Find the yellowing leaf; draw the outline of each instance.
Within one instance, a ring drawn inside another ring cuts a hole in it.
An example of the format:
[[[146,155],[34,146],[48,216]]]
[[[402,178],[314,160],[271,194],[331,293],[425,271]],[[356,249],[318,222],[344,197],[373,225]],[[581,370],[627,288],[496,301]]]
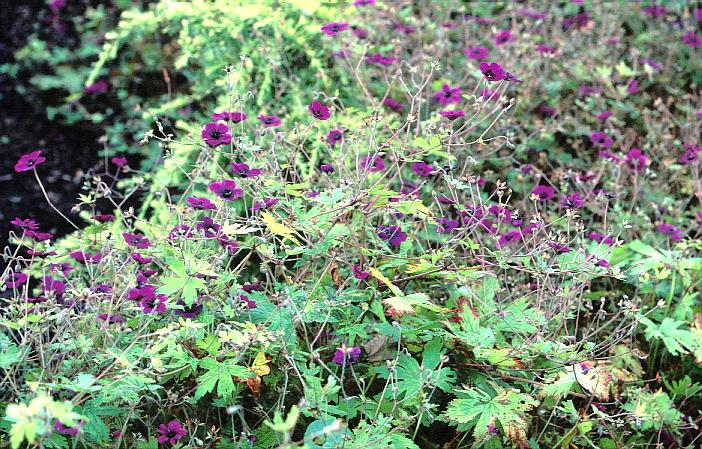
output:
[[[276,221],[275,217],[271,214],[267,212],[262,212],[261,216],[268,229],[273,233],[277,235],[285,238],[301,246],[301,243],[292,235],[295,231],[291,228],[287,226]]]
[[[403,297],[404,293],[389,280],[381,271],[374,267],[369,267],[368,270],[372,276],[387,286],[393,293],[395,295],[399,297]]]
[[[250,369],[255,373],[260,376],[262,376],[270,374],[271,370],[270,366],[268,364],[269,361],[264,352],[259,352],[256,356],[254,360],[253,364]]]
[[[608,368],[602,365],[594,366],[594,362],[583,362],[566,368],[573,373],[577,381],[582,388],[600,400],[606,401],[609,400],[609,387],[612,381],[612,375]]]

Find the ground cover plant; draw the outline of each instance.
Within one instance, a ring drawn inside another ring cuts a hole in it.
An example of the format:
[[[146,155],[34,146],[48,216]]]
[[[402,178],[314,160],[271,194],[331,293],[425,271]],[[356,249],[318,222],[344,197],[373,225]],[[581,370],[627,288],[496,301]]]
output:
[[[0,442],[10,448],[560,448],[698,448],[702,405],[702,256],[702,184],[698,159],[702,148],[702,7],[687,1],[658,4],[621,2],[381,2],[361,0],[340,4],[299,1],[253,4],[230,1],[129,3],[92,7],[82,17],[64,17],[65,3],[54,0],[48,7],[54,24],[78,27],[87,46],[66,48],[33,35],[16,56],[17,65],[37,72],[27,91],[61,90],[64,100],[46,106],[56,122],[89,121],[104,127],[103,165],[88,172],[74,208],[54,204],[44,185],[45,170],[60,156],[50,148],[26,148],[13,170],[46,197],[47,209],[76,230],[55,238],[38,217],[14,217],[11,245],[3,254],[0,350],[2,413]],[[104,95],[104,111],[89,95]]]

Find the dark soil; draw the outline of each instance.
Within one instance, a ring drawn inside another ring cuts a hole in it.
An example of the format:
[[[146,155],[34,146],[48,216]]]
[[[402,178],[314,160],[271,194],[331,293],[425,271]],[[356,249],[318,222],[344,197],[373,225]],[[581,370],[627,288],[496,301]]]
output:
[[[49,208],[32,172],[14,173],[14,165],[21,155],[37,149],[42,149],[47,161],[38,167],[38,172],[54,205],[78,224],[79,220],[71,211],[81,190],[83,174],[100,162],[98,152],[100,148],[97,139],[101,134],[101,129],[91,124],[79,124],[68,127],[48,120],[44,102],[30,93],[20,94],[21,88],[28,85],[29,73],[20,71],[16,78],[0,73],[0,252],[7,245],[10,222],[15,216],[34,219],[42,225],[41,230],[63,236],[73,228]],[[44,1],[34,1],[0,0],[0,65],[14,62],[13,52],[24,45],[28,37],[37,30],[43,37],[68,46],[75,46],[78,41],[74,30],[67,26],[58,31],[46,23],[46,18],[50,13]],[[69,1],[66,6],[68,14],[80,14],[86,9],[82,1]]]

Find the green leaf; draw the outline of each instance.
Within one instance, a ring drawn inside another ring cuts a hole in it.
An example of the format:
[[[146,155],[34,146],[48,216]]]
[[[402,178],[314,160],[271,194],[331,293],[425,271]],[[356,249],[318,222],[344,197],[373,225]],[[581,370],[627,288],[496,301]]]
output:
[[[231,361],[220,362],[215,359],[210,358],[206,358],[201,361],[201,367],[208,370],[197,378],[199,384],[196,390],[194,398],[197,400],[203,397],[204,395],[213,391],[216,385],[217,396],[226,399],[230,399],[235,389],[233,377],[243,379],[254,376],[254,373],[244,367],[233,364]]]

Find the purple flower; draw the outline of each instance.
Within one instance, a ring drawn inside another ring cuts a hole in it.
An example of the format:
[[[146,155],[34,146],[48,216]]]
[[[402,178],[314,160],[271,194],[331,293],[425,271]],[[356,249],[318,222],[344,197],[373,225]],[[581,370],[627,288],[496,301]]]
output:
[[[546,117],[551,117],[555,116],[557,112],[555,108],[551,106],[545,104],[541,104],[539,107],[539,112],[545,116]]]
[[[35,166],[45,162],[46,159],[41,155],[41,150],[37,150],[30,153],[22,155],[16,164],[14,168],[16,172],[22,172],[34,169]]]
[[[654,5],[652,6],[648,6],[643,9],[644,13],[655,18],[659,18],[665,15],[667,11],[667,10],[664,6],[660,6]]]
[[[32,230],[36,231],[39,227],[38,223],[32,219],[23,219],[16,216],[10,223],[15,226],[23,230]]]
[[[439,218],[437,221],[438,225],[437,230],[438,233],[450,233],[454,231],[459,226],[459,222],[457,220],[446,218]]]
[[[320,29],[328,36],[335,36],[339,33],[348,29],[349,28],[348,23],[331,22],[322,26]]]
[[[216,210],[216,205],[208,199],[203,197],[196,197],[192,196],[187,198],[187,202],[193,209],[200,210]]]
[[[647,164],[648,158],[637,148],[633,148],[626,154],[625,161],[626,165],[632,170],[639,172],[643,171]]]
[[[103,80],[98,80],[89,86],[85,87],[82,91],[86,94],[94,93],[95,94],[100,94],[105,93],[109,89],[109,85],[107,81]]]
[[[238,297],[241,302],[241,304],[246,306],[246,308],[250,310],[258,307],[256,301],[251,299],[247,296],[243,294],[239,294]]]
[[[153,300],[156,296],[156,287],[153,285],[147,284],[140,287],[131,288],[128,292],[127,299],[135,302],[139,303],[145,300]]]
[[[465,116],[465,112],[462,110],[448,110],[444,111],[439,111],[439,114],[448,119],[452,121]]]
[[[279,203],[280,200],[276,198],[264,198],[263,201],[255,201],[252,207],[252,211],[255,212],[262,209],[267,209]]]
[[[397,59],[392,57],[387,57],[379,53],[375,53],[366,56],[366,62],[370,64],[380,65],[387,66],[393,64]]]
[[[213,113],[211,117],[213,121],[224,120],[228,120],[236,124],[241,122],[247,119],[247,115],[245,113],[237,111],[228,112],[217,112]]]
[[[413,33],[415,28],[410,25],[398,24],[394,25],[394,30],[396,33],[408,35]]]
[[[632,95],[638,93],[638,81],[634,79],[633,79],[628,83],[627,88],[627,92]]]
[[[368,155],[363,158],[361,162],[361,166],[366,170],[370,172],[377,172],[385,170],[385,165],[383,160],[380,156],[376,155]]]
[[[136,248],[143,249],[147,248],[151,246],[150,241],[143,235],[139,233],[131,233],[123,232],[122,235],[124,239],[128,245]]]
[[[482,97],[483,101],[493,101],[497,100],[500,96],[501,95],[499,91],[487,88],[484,89],[483,89],[479,92],[479,96]]]
[[[358,7],[362,7],[366,6],[373,5],[376,3],[376,0],[354,0],[353,5],[354,6]]]
[[[114,156],[111,160],[112,163],[120,168],[123,168],[128,165],[128,161],[126,157],[122,156]]]
[[[13,272],[6,276],[3,282],[7,288],[18,288],[28,280],[28,275],[20,272]]]
[[[25,235],[33,239],[38,242],[39,242],[51,239],[53,236],[53,234],[49,233],[30,230],[28,230]]]
[[[98,315],[98,316],[101,320],[106,321],[110,324],[119,323],[123,323],[126,321],[124,317],[105,313],[103,313]]]
[[[538,44],[537,46],[537,50],[540,54],[545,55],[552,55],[556,53],[558,49],[556,48],[558,47],[553,47],[547,46],[543,44]]]
[[[672,241],[677,241],[681,240],[684,232],[673,225],[665,223],[661,223],[663,224],[658,225],[656,229],[658,232],[669,237]]]
[[[698,48],[702,48],[702,38],[693,32],[692,31],[684,34],[682,39],[685,44],[686,45],[693,49]]]
[[[165,302],[167,298],[165,295],[159,294],[152,298],[145,298],[139,302],[139,306],[141,307],[144,314],[158,313],[161,314],[166,312],[166,306]]]
[[[569,196],[565,196],[562,198],[561,205],[563,208],[570,209],[579,209],[584,205],[584,201],[579,197],[581,196],[577,193]]]
[[[443,84],[441,90],[437,91],[433,96],[433,100],[442,104],[442,105],[446,105],[453,102],[461,102],[461,88],[459,87],[452,88],[449,84]]]
[[[248,164],[232,162],[230,166],[234,174],[244,178],[251,178],[258,177],[261,173],[261,169],[251,169]]]
[[[197,224],[196,229],[207,239],[216,238],[219,234],[221,230],[221,226],[213,221],[211,217],[204,217],[202,222]]]
[[[236,253],[237,249],[238,249],[238,245],[237,241],[224,233],[220,233],[217,237],[218,242],[220,246],[230,253]]]
[[[179,224],[172,229],[167,236],[167,240],[171,241],[181,239],[188,239],[192,238],[193,232],[191,226],[184,224]]]
[[[367,31],[362,28],[354,26],[353,28],[352,26],[352,35],[362,40],[362,39],[366,39],[368,35]]]
[[[471,60],[480,61],[484,59],[488,56],[489,52],[487,48],[479,46],[475,47],[470,47],[463,50],[465,56]]]
[[[326,137],[326,141],[328,145],[334,146],[338,143],[343,141],[344,139],[344,134],[342,130],[340,129],[334,129],[330,130]]]
[[[115,216],[111,214],[99,214],[91,216],[93,217],[91,218],[96,221],[101,223],[112,222],[115,220]]]
[[[59,420],[54,420],[54,430],[61,434],[71,436],[76,436],[81,428],[85,421],[79,420],[76,427],[68,427],[62,424]]]
[[[358,265],[353,265],[352,268],[352,272],[354,277],[359,280],[364,281],[368,278],[369,274],[368,272],[362,270],[362,268]]]
[[[546,17],[546,13],[545,12],[537,11],[529,9],[522,9],[518,12],[524,17],[526,17],[534,20],[538,20],[542,19]]]
[[[505,44],[514,40],[511,30],[501,30],[496,34],[494,39],[495,45],[500,46]]]
[[[332,173],[334,172],[334,168],[333,164],[329,163],[324,163],[320,165],[320,171],[324,173]]]
[[[139,253],[134,253],[130,256],[132,260],[133,260],[140,264],[147,264],[152,262],[154,258],[150,257],[146,257],[142,255]]]
[[[649,67],[654,70],[660,70],[660,65],[654,60],[650,58],[642,58],[638,61],[643,65],[645,65]]]
[[[281,121],[278,117],[270,115],[270,116],[265,115],[261,114],[256,118],[266,127],[275,127],[280,126],[281,122]]]
[[[545,202],[552,199],[555,195],[555,190],[553,187],[545,185],[537,185],[531,192],[531,194],[536,196],[538,202]]]
[[[353,364],[357,362],[361,354],[361,347],[350,347],[348,348],[342,345],[342,347],[337,349],[333,355],[332,362],[338,365],[342,366],[348,364]]]
[[[180,298],[176,303],[177,305],[183,307],[174,311],[175,314],[184,318],[195,318],[202,312],[203,308],[202,304],[198,301],[194,302],[191,306],[187,306],[185,302]]]
[[[398,112],[402,111],[404,109],[404,105],[401,104],[397,102],[391,98],[387,98],[383,100],[382,104],[389,109]]]
[[[604,111],[596,116],[597,119],[601,121],[605,121],[605,120],[613,115],[613,113],[612,112],[607,110],[608,111]]]
[[[686,145],[685,150],[678,160],[679,164],[686,165],[692,163],[699,160],[699,155],[702,151],[702,147],[695,146],[691,145]]]
[[[203,127],[201,133],[202,138],[209,146],[214,147],[223,144],[227,144],[231,142],[232,138],[231,134],[229,134],[229,128],[225,123],[217,122],[210,122]]]
[[[612,139],[609,135],[604,132],[595,132],[590,135],[590,139],[592,144],[602,148],[606,149],[610,148],[613,143]]]
[[[506,222],[511,220],[512,216],[511,212],[507,209],[497,204],[495,204],[490,206],[487,210],[489,214],[494,216],[499,222]]]
[[[211,191],[220,198],[225,201],[232,201],[242,196],[243,194],[243,190],[238,188],[234,180],[221,180],[210,183],[208,187],[210,191]]]
[[[588,237],[592,240],[598,243],[609,245],[613,245],[614,244],[614,240],[610,237],[595,231],[594,231],[590,233]]]
[[[69,253],[69,256],[75,260],[80,263],[92,264],[93,263],[99,263],[103,255],[99,252],[93,254],[82,251],[74,251]]]
[[[378,237],[382,240],[387,241],[390,246],[399,246],[403,242],[407,240],[407,237],[405,233],[403,233],[400,227],[395,225],[391,225],[389,226],[380,226],[377,233]]]
[[[560,254],[564,254],[569,252],[572,250],[567,246],[557,242],[548,242],[548,246],[553,249],[556,253]]]
[[[522,236],[522,232],[519,230],[511,230],[501,235],[497,242],[498,249],[516,242],[521,241]]]
[[[161,424],[156,431],[158,435],[158,443],[160,444],[167,443],[172,445],[177,443],[180,439],[184,437],[187,433],[181,426],[178,421],[174,420],[166,424]]]
[[[494,81],[500,81],[505,79],[505,72],[500,65],[496,62],[490,62],[492,63],[485,62],[481,62],[479,67],[486,80],[493,82]]]
[[[331,115],[329,108],[325,105],[317,101],[313,101],[308,107],[308,109],[315,119],[324,121],[329,119]]]
[[[424,177],[428,177],[434,174],[434,170],[431,165],[423,162],[415,162],[411,168],[412,172],[419,176]]]
[[[693,13],[694,19],[699,22],[702,22],[702,8],[696,8]]]

